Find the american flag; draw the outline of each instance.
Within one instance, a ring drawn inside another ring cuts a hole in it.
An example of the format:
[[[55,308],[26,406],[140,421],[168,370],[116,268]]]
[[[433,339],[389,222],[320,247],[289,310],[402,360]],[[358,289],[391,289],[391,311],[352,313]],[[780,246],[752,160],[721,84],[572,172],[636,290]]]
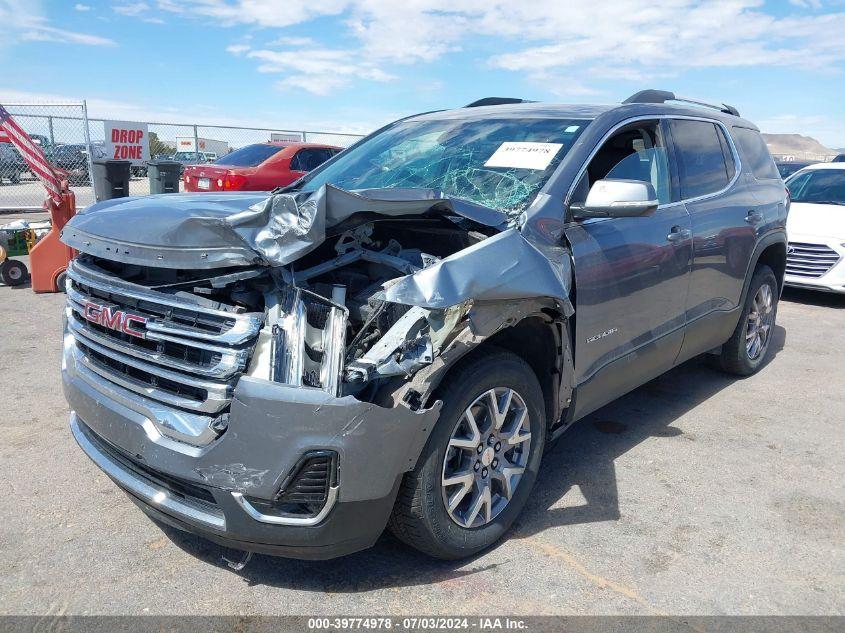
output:
[[[39,146],[34,143],[30,137],[14,120],[6,109],[0,104],[0,142],[9,142],[14,146],[26,162],[31,170],[41,181],[47,190],[49,197],[58,204],[61,202],[61,184],[53,169]]]

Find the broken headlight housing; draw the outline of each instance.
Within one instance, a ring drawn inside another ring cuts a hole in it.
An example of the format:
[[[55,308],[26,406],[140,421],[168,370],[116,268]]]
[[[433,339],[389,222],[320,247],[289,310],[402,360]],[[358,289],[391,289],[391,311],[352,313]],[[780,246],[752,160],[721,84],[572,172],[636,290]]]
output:
[[[268,308],[268,323],[270,328],[269,347],[269,379],[289,385],[319,388],[334,396],[338,395],[344,350],[348,311],[343,305],[345,289],[341,286],[337,286],[331,300],[301,288],[287,287],[278,296],[278,301]]]

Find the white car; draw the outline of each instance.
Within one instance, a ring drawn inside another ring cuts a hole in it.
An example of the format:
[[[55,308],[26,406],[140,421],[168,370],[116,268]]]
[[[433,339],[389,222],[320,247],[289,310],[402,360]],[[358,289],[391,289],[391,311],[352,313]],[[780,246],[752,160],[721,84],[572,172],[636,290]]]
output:
[[[789,238],[785,280],[786,285],[839,293],[845,293],[845,163],[823,163],[809,166],[797,172],[786,180],[792,201],[787,222],[787,230]]]

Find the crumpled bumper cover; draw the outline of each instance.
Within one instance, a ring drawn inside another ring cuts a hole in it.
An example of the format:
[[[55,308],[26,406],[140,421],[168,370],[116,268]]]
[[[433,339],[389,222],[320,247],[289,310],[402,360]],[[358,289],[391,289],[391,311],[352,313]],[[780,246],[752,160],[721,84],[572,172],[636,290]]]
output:
[[[227,431],[207,446],[197,447],[179,443],[158,433],[154,422],[120,398],[120,387],[91,379],[66,351],[62,373],[65,395],[73,411],[71,429],[82,449],[152,517],[235,548],[301,558],[328,558],[370,547],[384,529],[403,473],[412,468],[439,414],[440,402],[430,409],[415,412],[403,406],[385,408],[350,397],[335,398],[320,390],[297,388],[243,376],[235,389]],[[338,452],[338,483],[335,502],[322,521],[314,525],[276,525],[255,519],[240,503],[243,497],[271,501],[304,452],[326,449]],[[214,498],[212,504],[157,489],[154,481],[140,477],[149,488],[138,487],[138,482],[125,480],[133,475],[133,468],[121,470],[106,447],[118,447],[119,454],[153,473],[204,489]]]

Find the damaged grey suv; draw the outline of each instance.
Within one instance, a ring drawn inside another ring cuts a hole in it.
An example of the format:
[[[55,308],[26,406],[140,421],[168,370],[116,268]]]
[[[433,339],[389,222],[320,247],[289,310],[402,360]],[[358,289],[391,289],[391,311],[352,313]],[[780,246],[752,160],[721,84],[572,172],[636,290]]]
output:
[[[580,418],[686,360],[707,353],[724,370],[740,375],[753,374],[767,361],[784,274],[788,196],[757,129],[729,106],[708,106],[651,89],[615,106],[561,106],[492,98],[455,110],[413,115],[378,130],[285,189],[268,193],[176,194],[103,201],[75,217],[64,229],[63,241],[80,252],[68,270],[63,379],[74,437],[86,454],[152,518],[239,550],[303,558],[329,558],[368,548],[387,527],[403,541],[437,558],[472,556],[500,539],[524,507],[542,465],[543,449]]]

